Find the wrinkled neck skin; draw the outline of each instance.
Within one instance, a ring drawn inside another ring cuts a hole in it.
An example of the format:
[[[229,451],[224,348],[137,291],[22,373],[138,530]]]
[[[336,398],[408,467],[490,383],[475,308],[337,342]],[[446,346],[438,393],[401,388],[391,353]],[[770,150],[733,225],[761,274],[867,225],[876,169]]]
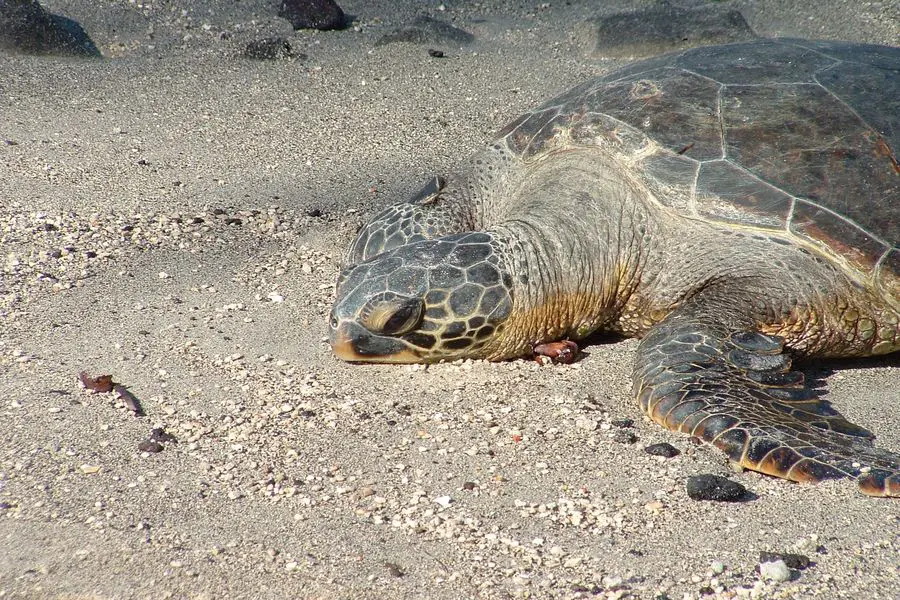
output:
[[[536,343],[549,340],[581,338],[615,321],[636,289],[646,268],[650,251],[650,209],[641,188],[595,151],[580,150],[559,152],[524,166],[520,177],[506,188],[503,214],[482,224],[502,245],[507,269],[513,277],[514,310],[503,332],[487,350],[490,358],[495,360],[528,354]]]

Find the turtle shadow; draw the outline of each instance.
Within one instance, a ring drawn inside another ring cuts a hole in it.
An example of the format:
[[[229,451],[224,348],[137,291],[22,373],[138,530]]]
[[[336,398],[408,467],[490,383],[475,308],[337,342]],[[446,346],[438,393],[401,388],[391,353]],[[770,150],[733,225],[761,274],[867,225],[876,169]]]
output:
[[[622,343],[633,338],[609,331],[601,331],[592,333],[588,336],[577,341],[579,349],[575,362],[580,362],[590,357],[591,353],[590,348],[597,347],[607,347]]]
[[[852,369],[895,368],[900,368],[900,354],[894,354],[871,357],[812,359],[798,359],[797,369],[802,371],[808,378],[825,379],[839,372]]]
[[[807,388],[817,396],[827,393],[829,380],[835,375],[846,370],[859,370],[881,368],[900,368],[900,355],[896,354],[873,357],[814,359],[798,360],[794,366],[795,370],[802,372],[805,378]]]

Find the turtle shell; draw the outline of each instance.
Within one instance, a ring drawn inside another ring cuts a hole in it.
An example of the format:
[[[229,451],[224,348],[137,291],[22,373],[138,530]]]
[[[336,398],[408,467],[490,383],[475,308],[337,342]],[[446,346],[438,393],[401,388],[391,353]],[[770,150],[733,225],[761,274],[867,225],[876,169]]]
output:
[[[786,232],[797,240],[833,253],[865,278],[897,293],[900,279],[900,170],[896,153],[900,148],[900,48],[838,42],[774,39],[720,46],[701,47],[638,62],[572,89],[507,126],[498,140],[528,163],[549,152],[580,146],[602,146],[614,155],[625,171],[642,182],[658,202],[685,216],[720,223]]]

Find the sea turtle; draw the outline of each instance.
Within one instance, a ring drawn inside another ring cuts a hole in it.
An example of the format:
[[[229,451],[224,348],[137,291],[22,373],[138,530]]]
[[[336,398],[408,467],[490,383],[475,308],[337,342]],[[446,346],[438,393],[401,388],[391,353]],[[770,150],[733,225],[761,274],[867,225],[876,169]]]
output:
[[[791,370],[791,357],[856,357],[888,354],[900,348],[900,171],[894,150],[900,147],[900,48],[850,43],[781,39],[696,48],[639,62],[581,85],[514,121],[457,173],[433,181],[414,199],[389,207],[360,231],[339,280],[330,322],[330,341],[336,356],[349,361],[432,362],[464,358],[509,359],[579,339],[601,329],[641,338],[633,371],[634,393],[643,409],[657,424],[701,438],[744,467],[799,482],[856,476],[862,493],[900,497],[900,455],[873,446],[870,432],[846,420],[805,385],[803,373]]]

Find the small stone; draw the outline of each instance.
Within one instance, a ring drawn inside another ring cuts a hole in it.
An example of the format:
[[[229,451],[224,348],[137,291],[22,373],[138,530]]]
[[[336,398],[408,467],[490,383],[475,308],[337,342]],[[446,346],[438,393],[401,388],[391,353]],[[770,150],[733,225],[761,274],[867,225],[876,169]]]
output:
[[[737,501],[744,497],[747,491],[745,487],[739,483],[730,480],[724,477],[708,474],[688,477],[686,487],[688,496],[694,500],[706,500],[728,502],[732,502]]]
[[[710,570],[715,574],[722,574],[725,570],[725,564],[720,561],[714,561],[711,565]]]
[[[434,502],[445,508],[447,508],[451,505],[452,501],[451,496],[441,496],[434,498]]]
[[[138,449],[143,452],[147,452],[152,454],[162,452],[165,447],[160,443],[151,439],[141,441],[138,445]]]
[[[762,562],[759,566],[760,575],[762,579],[777,582],[784,582],[790,580],[791,576],[791,572],[784,560],[776,560],[771,562]]]
[[[655,456],[662,456],[666,458],[671,458],[680,454],[680,451],[669,443],[656,443],[648,446],[644,449],[646,453]]]
[[[165,431],[165,429],[161,427],[151,429],[150,439],[157,442],[164,443],[173,443],[178,441],[175,436]]]
[[[86,464],[82,464],[78,469],[84,474],[95,474],[102,470],[100,466]]]
[[[477,486],[474,482],[468,481],[463,483],[462,488],[464,490],[469,491],[474,490]]]
[[[782,560],[790,569],[803,570],[810,566],[811,561],[808,556],[800,554],[772,552],[760,551],[759,558],[759,563],[772,562]]]
[[[401,567],[395,563],[389,562],[385,562],[384,565],[387,569],[391,577],[399,578],[404,576],[405,574]]]
[[[631,428],[634,424],[634,420],[629,418],[619,419],[611,421],[611,423],[614,427],[621,428]]]

